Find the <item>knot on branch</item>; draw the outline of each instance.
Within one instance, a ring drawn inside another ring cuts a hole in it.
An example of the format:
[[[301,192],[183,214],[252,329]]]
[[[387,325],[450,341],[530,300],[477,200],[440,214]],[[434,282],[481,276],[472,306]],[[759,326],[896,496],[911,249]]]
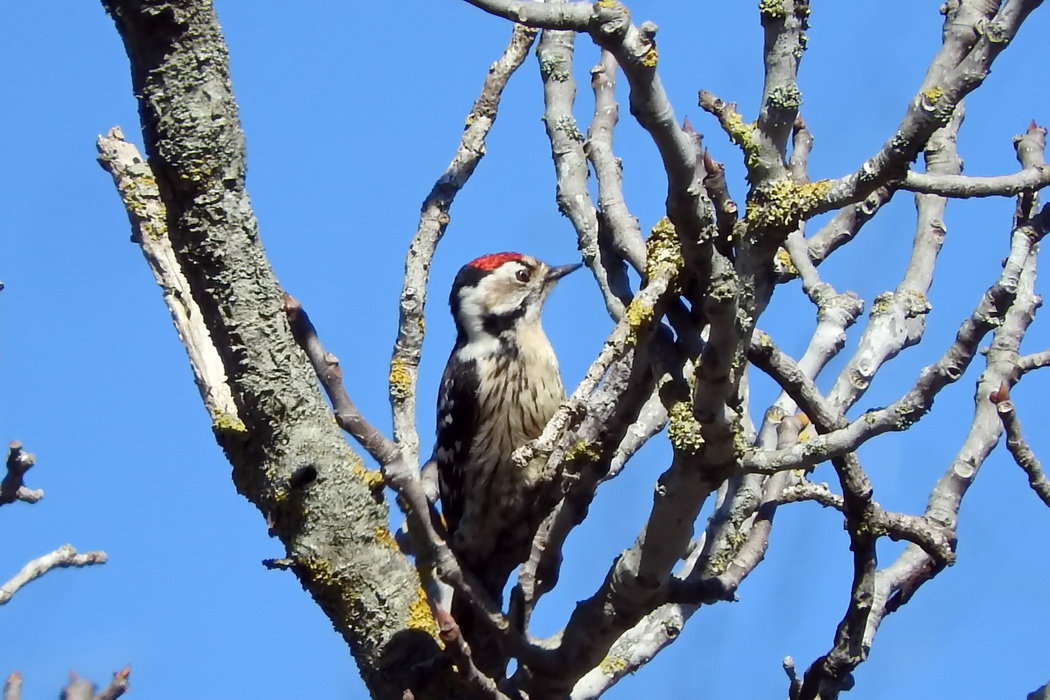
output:
[[[593,4],[590,25],[590,31],[596,42],[605,48],[622,44],[631,26],[631,18],[630,13],[626,6],[615,0],[599,0]]]

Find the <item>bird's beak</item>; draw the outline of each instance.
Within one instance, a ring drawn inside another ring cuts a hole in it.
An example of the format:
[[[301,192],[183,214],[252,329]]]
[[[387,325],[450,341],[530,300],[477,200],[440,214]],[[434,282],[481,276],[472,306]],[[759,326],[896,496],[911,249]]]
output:
[[[550,268],[547,273],[545,280],[546,284],[551,285],[567,275],[582,267],[582,262],[574,264]]]

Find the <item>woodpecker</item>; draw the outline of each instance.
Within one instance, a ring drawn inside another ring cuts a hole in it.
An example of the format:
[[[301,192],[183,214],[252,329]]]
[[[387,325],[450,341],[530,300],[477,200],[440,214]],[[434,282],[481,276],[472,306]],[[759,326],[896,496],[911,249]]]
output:
[[[557,359],[541,325],[541,310],[550,291],[561,278],[579,268],[580,264],[552,267],[532,257],[506,251],[482,256],[464,265],[454,280],[449,301],[458,336],[442,377],[437,406],[437,436],[433,458],[437,464],[440,501],[450,546],[463,566],[477,577],[491,597],[498,603],[510,573],[528,557],[532,539],[550,504],[541,492],[540,463],[521,469],[511,461],[513,451],[538,436],[565,397]],[[464,623],[453,601],[452,614],[463,629]]]

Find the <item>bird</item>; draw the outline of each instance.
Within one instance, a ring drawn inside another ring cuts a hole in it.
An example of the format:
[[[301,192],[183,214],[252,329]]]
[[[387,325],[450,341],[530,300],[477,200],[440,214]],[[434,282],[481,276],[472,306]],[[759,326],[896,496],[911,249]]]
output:
[[[499,603],[511,572],[528,558],[534,534],[550,507],[550,480],[542,479],[542,460],[535,460],[522,469],[511,460],[514,450],[538,437],[565,398],[557,357],[541,326],[541,315],[546,299],[558,281],[582,265],[551,266],[531,256],[511,251],[480,256],[461,267],[452,285],[449,301],[457,336],[441,380],[437,404],[436,439],[433,458],[437,466],[439,499],[449,545],[463,568],[473,574],[494,602]],[[492,640],[473,635],[470,609],[453,598],[450,612],[473,649],[477,640],[489,646]],[[490,668],[491,674],[500,675],[500,668]]]

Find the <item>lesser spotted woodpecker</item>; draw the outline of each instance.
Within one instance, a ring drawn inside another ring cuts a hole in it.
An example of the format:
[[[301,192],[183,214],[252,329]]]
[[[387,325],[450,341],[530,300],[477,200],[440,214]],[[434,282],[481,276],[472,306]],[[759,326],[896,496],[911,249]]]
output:
[[[522,470],[511,461],[513,451],[538,436],[565,397],[557,359],[541,325],[541,310],[550,291],[561,278],[579,268],[580,264],[552,267],[530,256],[507,252],[482,256],[465,265],[457,275],[449,297],[457,332],[456,341],[442,378],[437,407],[437,432],[434,456],[438,470],[440,499],[450,545],[462,565],[474,574],[497,603],[511,572],[528,557],[531,541],[545,513],[539,477],[542,464],[531,464]]]

